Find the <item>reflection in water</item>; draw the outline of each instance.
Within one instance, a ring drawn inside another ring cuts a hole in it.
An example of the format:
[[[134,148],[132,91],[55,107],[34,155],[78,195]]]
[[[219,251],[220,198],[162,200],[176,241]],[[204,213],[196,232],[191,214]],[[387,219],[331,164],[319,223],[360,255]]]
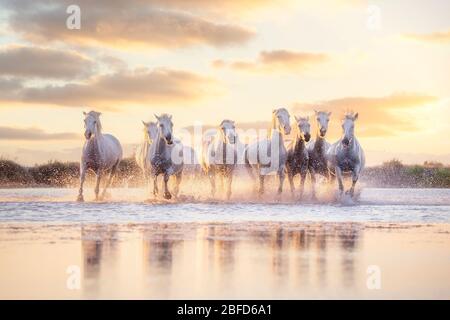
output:
[[[360,225],[355,224],[331,225],[286,224],[275,224],[263,227],[256,224],[249,224],[244,227],[231,224],[149,224],[137,230],[142,242],[141,258],[143,262],[143,290],[152,296],[171,297],[178,287],[183,286],[202,289],[205,285],[214,292],[231,292],[242,283],[246,281],[259,281],[254,275],[261,275],[265,285],[274,290],[282,292],[284,288],[298,291],[309,286],[326,287],[329,280],[336,286],[336,276],[343,282],[337,285],[345,287],[354,286],[355,260],[354,250],[358,247]],[[84,268],[84,290],[90,296],[99,295],[99,287],[104,276],[102,265],[107,265],[109,272],[113,272],[114,263],[122,250],[117,244],[117,238],[121,231],[112,226],[92,226],[88,228],[82,228],[82,245]],[[332,277],[328,277],[331,269]]]
[[[117,249],[116,242],[116,232],[114,229],[114,225],[95,225],[87,227],[83,226],[81,228],[81,242],[83,261],[83,274],[84,282],[83,290],[88,296],[98,294],[102,277],[101,271],[102,269],[102,262],[108,261],[114,263]],[[112,267],[108,263],[108,268]]]
[[[357,229],[351,226],[355,224],[350,224],[349,228],[342,230],[339,234],[340,243],[343,250],[342,255],[342,266],[343,282],[343,286],[350,287],[354,285],[355,277],[354,275],[355,271],[355,247],[356,247],[359,234]]]
[[[450,224],[424,225],[388,224],[262,222],[240,223],[158,223],[103,225],[39,226],[33,225],[5,226],[0,233],[2,244],[0,248],[0,289],[0,298],[63,299],[89,298],[136,299],[264,299],[341,298],[448,299],[450,295],[450,263],[448,252],[450,245]],[[82,270],[82,290],[68,290],[66,266],[79,265]],[[368,290],[366,268],[371,265],[378,265],[382,270],[382,290]]]

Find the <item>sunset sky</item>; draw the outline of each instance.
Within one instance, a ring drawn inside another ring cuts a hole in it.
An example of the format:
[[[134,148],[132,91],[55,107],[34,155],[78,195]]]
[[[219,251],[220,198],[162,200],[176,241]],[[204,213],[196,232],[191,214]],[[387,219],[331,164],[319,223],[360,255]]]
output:
[[[356,133],[366,151],[369,166],[396,157],[407,163],[420,163],[428,159],[450,163],[450,4],[447,0],[422,1],[378,0],[279,1],[259,0],[220,1],[202,0],[96,0],[0,0],[0,156],[28,165],[54,160],[78,160],[83,142],[83,111],[96,110],[101,112],[104,131],[118,136],[129,156],[142,137],[142,120],[153,120],[153,113],[172,113],[176,130],[200,122],[206,125],[216,125],[226,118],[236,120],[237,127],[266,126],[273,108],[285,107],[294,115],[312,115],[314,109],[332,111],[329,139],[333,143],[339,136],[340,120],[346,109],[360,112]],[[66,27],[67,7],[75,3],[81,8],[81,30],[71,30]]]

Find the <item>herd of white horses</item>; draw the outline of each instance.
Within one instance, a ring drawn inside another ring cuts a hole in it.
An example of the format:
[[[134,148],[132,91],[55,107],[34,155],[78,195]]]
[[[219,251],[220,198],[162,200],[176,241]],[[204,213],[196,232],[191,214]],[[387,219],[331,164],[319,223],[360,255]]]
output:
[[[226,182],[226,198],[230,199],[232,191],[232,182],[238,164],[243,164],[254,181],[258,194],[263,195],[266,175],[276,174],[278,178],[278,194],[283,193],[283,185],[286,175],[290,184],[291,192],[294,193],[294,176],[300,175],[299,199],[303,196],[305,181],[308,171],[311,177],[312,195],[314,200],[316,196],[316,175],[320,174],[330,182],[337,180],[338,184],[339,196],[344,195],[343,174],[347,173],[351,175],[352,185],[346,193],[353,197],[356,184],[365,164],[364,152],[354,133],[355,122],[359,113],[346,113],[342,121],[342,137],[333,144],[327,143],[326,138],[331,112],[315,111],[317,134],[315,139],[311,139],[311,127],[308,117],[295,117],[294,133],[295,139],[287,146],[284,138],[291,133],[290,113],[284,108],[273,109],[268,137],[246,144],[240,142],[234,121],[224,120],[220,123],[216,135],[204,144],[201,154],[201,167],[210,180],[212,197],[216,192],[216,176]],[[144,122],[144,139],[136,151],[135,157],[146,181],[153,182],[153,193],[156,198],[159,194],[157,177],[163,175],[164,187],[163,198],[168,199],[178,196],[185,163],[183,153],[195,154],[192,148],[183,145],[181,140],[174,138],[172,116],[167,114],[156,116],[156,122]],[[85,134],[86,140],[83,149],[80,167],[80,185],[78,201],[84,201],[83,188],[87,171],[91,170],[96,174],[95,195],[97,201],[103,199],[111,183],[123,156],[123,151],[119,140],[112,135],[103,133],[99,112],[92,111],[84,114]],[[105,188],[100,196],[101,179],[109,172]],[[175,177],[175,186],[171,192],[167,184],[171,176]]]

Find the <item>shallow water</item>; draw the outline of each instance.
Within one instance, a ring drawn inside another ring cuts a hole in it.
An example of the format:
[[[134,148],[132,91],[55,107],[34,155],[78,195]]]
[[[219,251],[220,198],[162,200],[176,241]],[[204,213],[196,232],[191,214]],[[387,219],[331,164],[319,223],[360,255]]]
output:
[[[18,224],[0,223],[0,298],[89,299],[108,298],[166,299],[247,298],[251,299],[352,298],[450,298],[450,225],[332,223],[250,222],[246,223],[174,223],[58,225]]]
[[[112,189],[110,201],[78,203],[74,201],[76,189],[0,189],[0,298],[49,299],[113,299],[117,298],[158,299],[184,299],[247,298],[251,299],[352,298],[428,298],[450,299],[450,189],[376,189],[364,188],[352,204],[336,202],[333,196],[322,195],[318,204],[307,200],[301,203],[288,196],[259,199],[237,192],[232,201],[213,200],[203,196],[184,196],[179,201],[147,200],[145,189]],[[373,275],[379,278],[379,286],[373,287]],[[87,190],[85,195],[91,195],[93,190]]]
[[[194,222],[207,221],[222,222],[245,221],[312,221],[397,222],[450,223],[450,189],[376,189],[366,188],[361,191],[358,199],[352,204],[321,200],[318,204],[307,200],[300,203],[288,195],[281,199],[271,199],[262,201],[237,195],[230,202],[197,197],[185,197],[178,201],[146,201],[146,192],[142,189],[113,189],[109,201],[100,203],[94,202],[78,203],[74,201],[77,193],[76,189],[0,189],[0,221],[9,222],[110,222]],[[92,190],[87,190],[85,194],[92,194]]]

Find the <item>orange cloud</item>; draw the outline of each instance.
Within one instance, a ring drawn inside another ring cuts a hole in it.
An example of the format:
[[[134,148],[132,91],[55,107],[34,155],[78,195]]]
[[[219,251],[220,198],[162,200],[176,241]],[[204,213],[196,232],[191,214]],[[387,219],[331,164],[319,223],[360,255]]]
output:
[[[340,131],[340,119],[335,119],[342,116],[345,112],[350,110],[359,112],[360,116],[358,120],[358,133],[363,136],[368,137],[386,136],[395,134],[400,131],[406,132],[418,129],[417,124],[407,111],[411,108],[423,106],[438,101],[438,97],[414,93],[395,93],[391,95],[383,97],[348,97],[312,103],[294,103],[292,110],[294,114],[313,114],[313,110],[324,110],[332,112],[332,131],[335,136],[339,135]]]
[[[10,140],[33,141],[39,141],[62,140],[76,140],[80,139],[80,135],[75,133],[64,132],[60,133],[48,133],[41,129],[35,128],[25,128],[27,129],[0,126],[0,140]]]
[[[94,63],[89,59],[77,53],[70,51],[66,51],[36,47],[18,46],[9,46],[0,49],[0,69],[3,76],[35,78],[65,79],[82,78],[91,75],[94,70]]]
[[[286,50],[274,50],[272,51],[262,51],[255,61],[249,61],[239,60],[228,62],[221,60],[216,60],[211,64],[215,67],[219,68],[227,66],[235,70],[241,71],[260,72],[275,72],[279,71],[284,72],[296,72],[305,70],[312,66],[323,63],[329,60],[328,56],[322,53],[298,52]]]
[[[439,32],[435,32],[431,33],[423,34],[412,33],[403,35],[406,39],[409,39],[421,42],[426,42],[439,44],[450,43],[450,30],[446,30],[448,31]]]
[[[38,5],[33,1],[25,0],[23,1],[7,1],[7,6],[11,13],[8,19],[9,28],[33,41],[62,41],[76,44],[93,45],[105,45],[115,47],[128,47],[132,45],[155,47],[181,47],[200,44],[204,44],[219,47],[245,43],[253,37],[254,32],[248,28],[231,23],[212,21],[186,11],[168,9],[164,1],[148,2],[139,0],[121,1],[95,1],[81,0],[76,2],[81,10],[81,28],[77,30],[71,30],[66,27],[66,20],[68,16],[65,12],[67,7],[74,2],[70,0],[62,0],[57,2],[48,0],[40,1]]]
[[[132,104],[141,105],[164,104],[181,104],[185,105],[189,103],[217,93],[219,89],[218,83],[213,79],[190,72],[163,68],[151,69],[139,69],[131,71],[122,70],[112,74],[101,75],[85,83],[70,83],[63,85],[50,85],[42,87],[25,87],[16,81],[0,79],[0,91],[8,94],[0,97],[3,101],[12,102],[78,107],[87,105],[99,108],[113,109],[119,106]]]

